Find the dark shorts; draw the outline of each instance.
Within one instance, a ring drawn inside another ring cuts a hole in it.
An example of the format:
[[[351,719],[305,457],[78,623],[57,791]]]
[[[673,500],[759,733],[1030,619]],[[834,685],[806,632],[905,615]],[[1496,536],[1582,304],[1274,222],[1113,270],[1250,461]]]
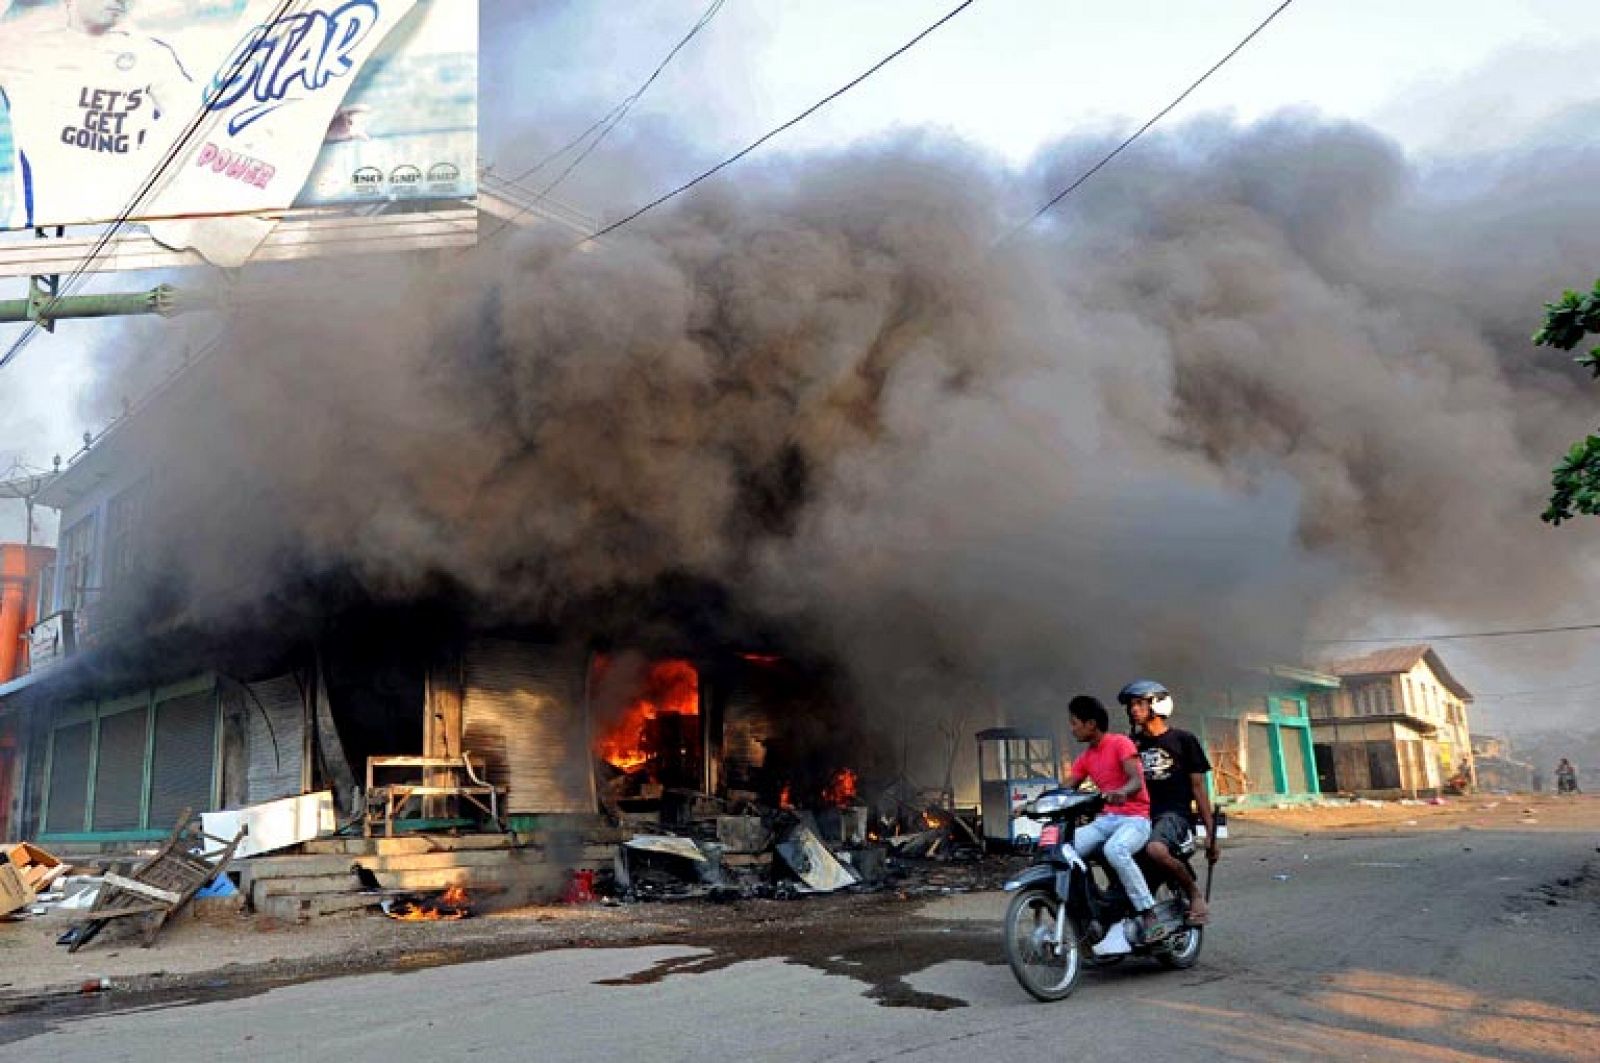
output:
[[[1171,854],[1179,856],[1187,855],[1193,852],[1195,847],[1195,835],[1190,818],[1178,812],[1166,812],[1153,819],[1150,841],[1163,843]]]

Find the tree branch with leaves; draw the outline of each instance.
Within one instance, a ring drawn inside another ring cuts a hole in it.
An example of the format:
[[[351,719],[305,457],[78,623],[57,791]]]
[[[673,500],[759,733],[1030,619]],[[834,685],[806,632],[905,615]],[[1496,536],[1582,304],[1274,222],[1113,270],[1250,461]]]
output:
[[[1553,470],[1551,502],[1540,518],[1554,526],[1577,515],[1600,515],[1600,436],[1592,433],[1573,445]],[[1600,334],[1600,280],[1593,290],[1582,294],[1568,289],[1559,301],[1545,304],[1544,324],[1532,337],[1534,344],[1571,351],[1590,334]],[[1589,370],[1595,379],[1600,379],[1600,345],[1576,356],[1574,360]]]

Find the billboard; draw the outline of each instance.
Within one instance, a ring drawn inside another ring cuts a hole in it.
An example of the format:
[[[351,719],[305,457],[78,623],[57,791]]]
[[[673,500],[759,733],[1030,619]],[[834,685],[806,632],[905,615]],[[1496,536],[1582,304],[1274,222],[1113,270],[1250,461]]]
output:
[[[476,194],[477,0],[0,0],[0,230],[103,222],[119,218],[137,197],[139,204],[131,217],[169,248],[193,248],[218,265],[240,265],[269,233],[278,215],[292,207],[334,207],[407,199],[458,199]]]

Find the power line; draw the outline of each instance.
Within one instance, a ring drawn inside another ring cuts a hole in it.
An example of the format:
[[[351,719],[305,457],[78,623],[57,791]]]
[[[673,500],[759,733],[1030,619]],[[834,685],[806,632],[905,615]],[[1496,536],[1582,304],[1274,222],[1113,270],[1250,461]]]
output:
[[[1004,244],[1030,226],[1084,184],[1180,104],[1235,56],[1292,4],[1295,0],[1284,1],[1276,8],[1229,51],[1170,102],[1108,153],[1037,210],[1034,214],[1003,237],[999,244]]]
[[[558,186],[600,146],[606,138],[626,117],[628,113],[674,59],[718,14],[727,0],[712,0],[696,22],[680,40],[673,46],[639,87],[576,137],[514,177],[507,178],[509,184],[518,185],[538,172],[551,162],[589,139],[592,133],[599,132],[558,175],[535,194],[532,201],[489,233],[485,240],[493,239],[515,222]]]
[[[1474,695],[1474,701],[1481,701],[1488,699],[1508,699],[1533,696],[1539,696],[1592,689],[1600,686],[1600,681],[1576,683],[1517,691],[1496,692]]]
[[[686,182],[642,206],[623,218],[604,227],[580,243],[586,243],[608,235],[624,227],[648,212],[673,199],[742,159],[770,140],[798,124],[866,80],[971,6],[977,0],[964,0],[944,15],[866,70],[790,119],[767,132],[743,148]]]
[[[1562,626],[1411,635],[1407,636],[1380,636],[1357,638],[1336,638],[1308,639],[1304,641],[1313,644],[1409,643],[1418,643],[1444,640],[1526,636],[1583,631],[1600,630],[1600,622]]]
[[[49,317],[63,299],[78,288],[88,270],[148,197],[170,167],[189,147],[192,140],[211,114],[211,105],[246,66],[254,51],[253,47],[239,50],[225,78],[213,78],[207,93],[203,94],[201,107],[115,219],[105,230],[65,280],[56,284],[49,300],[0,359],[0,368],[4,368],[23,350],[37,332],[39,319]],[[299,0],[281,0],[266,23],[271,24],[281,19]]]

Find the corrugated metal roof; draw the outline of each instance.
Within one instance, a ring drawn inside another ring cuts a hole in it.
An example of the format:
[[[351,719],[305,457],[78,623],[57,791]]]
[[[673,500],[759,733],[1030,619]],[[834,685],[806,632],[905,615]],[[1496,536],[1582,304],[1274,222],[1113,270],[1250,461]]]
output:
[[[1407,672],[1424,660],[1445,687],[1464,701],[1472,701],[1472,695],[1448,670],[1431,646],[1423,644],[1378,649],[1359,656],[1322,662],[1317,665],[1319,670],[1343,678],[1396,674]]]

